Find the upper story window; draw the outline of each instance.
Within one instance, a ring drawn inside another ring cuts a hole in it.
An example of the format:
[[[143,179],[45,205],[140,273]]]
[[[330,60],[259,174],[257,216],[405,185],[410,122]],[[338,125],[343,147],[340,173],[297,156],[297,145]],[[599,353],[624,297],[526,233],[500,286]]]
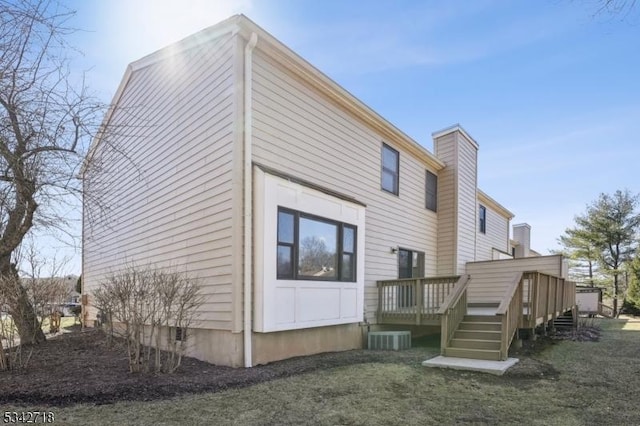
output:
[[[437,186],[438,180],[437,175],[427,170],[426,173],[426,208],[432,211],[437,212]]]
[[[382,149],[382,174],[381,183],[382,189],[396,195],[399,195],[399,152],[384,143]]]
[[[356,282],[356,243],[357,227],[328,219],[318,217],[287,209],[279,208],[278,212],[277,279],[343,281]]]
[[[484,234],[486,234],[486,209],[483,205],[479,205],[479,231]]]

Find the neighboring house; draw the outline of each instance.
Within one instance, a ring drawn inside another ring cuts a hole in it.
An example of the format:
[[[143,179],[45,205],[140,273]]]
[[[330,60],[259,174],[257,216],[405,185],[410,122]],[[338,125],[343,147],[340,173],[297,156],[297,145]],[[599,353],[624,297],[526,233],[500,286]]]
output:
[[[64,304],[76,304],[80,303],[81,294],[77,290],[78,277],[73,275],[69,275],[60,279],[64,280],[66,287],[68,290],[68,296]]]
[[[542,255],[530,247],[531,235],[531,227],[528,223],[513,224],[513,237],[510,241],[511,250],[510,251],[512,257],[516,258],[535,257]]]
[[[61,309],[64,315],[71,315],[70,305],[80,304],[80,299],[81,295],[76,290],[78,277],[73,275],[63,276],[64,277],[21,278],[25,286],[30,289],[31,294],[35,302],[39,304],[55,305]]]
[[[90,294],[107,274],[130,264],[178,267],[201,280],[207,298],[198,325],[186,333],[191,342],[189,355],[218,364],[249,366],[295,356],[362,347],[363,333],[370,327],[441,324],[435,311],[466,312],[474,298],[489,306],[520,295],[520,313],[524,303],[533,303],[534,292],[523,302],[524,271],[541,271],[561,284],[560,256],[542,257],[536,265],[527,259],[498,260],[498,283],[491,288],[492,299],[480,287],[496,263],[493,259],[510,258],[509,226],[513,214],[478,188],[477,142],[458,124],[433,134],[435,153],[428,151],[241,14],[143,58],[129,65],[105,121],[106,133],[94,141],[83,170],[86,194],[83,233],[83,278],[89,323],[97,317]],[[532,277],[526,276],[526,289],[537,288]],[[461,319],[441,322],[456,328]],[[440,277],[439,285],[420,277]],[[509,344],[514,334],[510,324],[507,338]],[[479,271],[469,279],[470,268]]]

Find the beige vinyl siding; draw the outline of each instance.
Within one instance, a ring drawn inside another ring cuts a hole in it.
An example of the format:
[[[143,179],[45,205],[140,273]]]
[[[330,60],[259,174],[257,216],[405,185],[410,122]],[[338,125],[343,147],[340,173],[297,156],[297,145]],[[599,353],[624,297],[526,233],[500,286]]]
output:
[[[477,231],[476,261],[493,260],[493,248],[510,254],[508,242],[508,228],[509,220],[485,204],[477,204],[485,206],[487,215],[486,220],[486,234]]]
[[[108,273],[121,269],[127,264],[164,266],[184,271],[200,280],[207,296],[200,319],[203,327],[229,330],[232,325],[232,180],[235,97],[234,90],[234,41],[228,34],[206,45],[199,46],[139,69],[134,68],[111,119],[111,125],[115,132],[96,149],[95,158],[100,165],[99,169],[88,168],[85,184],[89,189],[84,220],[83,279],[89,294]],[[97,201],[108,207],[103,211],[91,197],[97,193]]]
[[[459,141],[458,150],[458,162],[457,166],[459,171],[458,180],[458,247],[456,260],[458,273],[464,272],[467,262],[476,260],[475,256],[476,234],[478,229],[477,206],[476,199],[477,181],[476,177],[477,173],[477,149],[460,134],[458,134]]]
[[[466,263],[466,273],[470,275],[472,279],[469,285],[468,296],[469,303],[496,303],[501,300],[506,290],[511,283],[515,273],[520,272],[535,271],[559,277],[562,272],[562,256],[560,255],[538,257]]]
[[[392,247],[401,247],[425,252],[425,273],[433,276],[436,272],[436,214],[425,208],[425,164],[384,138],[301,81],[261,50],[259,43],[253,58],[253,157],[254,161],[352,197],[366,204],[365,269],[365,314],[368,321],[373,321],[377,303],[376,280],[396,278],[398,274],[397,254],[391,252]],[[381,190],[381,150],[383,142],[400,152],[399,197]]]
[[[435,145],[435,155],[446,163],[446,167],[440,171],[438,178],[438,213],[437,246],[438,250],[437,257],[437,269],[438,275],[447,275],[456,273],[454,269],[457,230],[456,229],[456,187],[457,183],[455,166],[456,158],[455,140],[456,135],[452,133],[442,137]]]

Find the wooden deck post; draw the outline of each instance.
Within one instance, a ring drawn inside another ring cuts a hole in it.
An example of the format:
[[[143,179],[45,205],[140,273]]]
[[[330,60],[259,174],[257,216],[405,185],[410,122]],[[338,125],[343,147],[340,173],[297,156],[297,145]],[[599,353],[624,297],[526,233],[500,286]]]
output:
[[[539,311],[538,307],[540,294],[539,283],[540,285],[540,276],[539,272],[534,272],[536,273],[531,274],[531,278],[530,285],[533,285],[532,298],[533,299],[530,303],[530,311],[528,328],[532,329],[535,335],[535,328],[538,315]]]
[[[447,312],[442,316],[441,323],[441,355],[445,356],[446,345],[447,347],[448,341],[447,331],[448,329],[448,312]]]
[[[422,312],[424,304],[424,287],[422,282],[420,279],[416,279],[413,284],[414,286],[414,293],[416,296],[415,300],[416,318],[416,325],[420,325],[422,318]]]
[[[500,354],[500,360],[505,361],[508,357],[508,351],[509,347],[507,334],[509,329],[509,316],[511,314],[508,310],[506,315],[502,315],[501,320],[502,318],[502,326],[501,324],[502,330],[501,345]]]
[[[383,286],[378,281],[378,307],[376,315],[377,320],[377,324],[381,324],[382,322],[382,317],[383,297]]]
[[[552,323],[552,330],[555,330],[555,326],[553,320],[557,319],[559,307],[557,302],[559,285],[560,285],[560,280],[556,277],[553,278],[553,279],[555,283],[554,287],[553,300]]]

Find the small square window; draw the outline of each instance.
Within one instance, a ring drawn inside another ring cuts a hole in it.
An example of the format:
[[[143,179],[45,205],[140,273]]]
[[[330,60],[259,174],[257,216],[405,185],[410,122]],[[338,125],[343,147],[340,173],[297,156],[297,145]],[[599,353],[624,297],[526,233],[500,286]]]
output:
[[[186,340],[186,329],[185,329],[182,327],[176,327],[175,330],[175,339],[177,342]]]

